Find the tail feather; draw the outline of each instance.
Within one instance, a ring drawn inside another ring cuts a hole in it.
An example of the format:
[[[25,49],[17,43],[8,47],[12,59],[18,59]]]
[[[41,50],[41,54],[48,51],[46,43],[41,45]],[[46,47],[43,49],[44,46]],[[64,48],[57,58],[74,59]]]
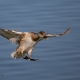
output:
[[[20,58],[23,56],[19,55],[15,50],[12,54],[11,52],[11,57],[15,59]]]

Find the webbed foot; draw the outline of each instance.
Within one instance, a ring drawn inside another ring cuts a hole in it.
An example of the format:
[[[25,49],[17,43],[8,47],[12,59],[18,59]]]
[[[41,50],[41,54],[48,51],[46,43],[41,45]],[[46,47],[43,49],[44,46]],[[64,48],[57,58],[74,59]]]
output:
[[[22,59],[25,59],[33,61],[39,60],[40,59],[36,59],[30,58],[26,56]]]

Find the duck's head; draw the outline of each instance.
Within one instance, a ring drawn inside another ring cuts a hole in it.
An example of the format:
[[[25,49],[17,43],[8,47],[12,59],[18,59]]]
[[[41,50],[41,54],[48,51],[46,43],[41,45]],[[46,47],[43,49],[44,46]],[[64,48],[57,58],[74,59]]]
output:
[[[38,32],[38,34],[39,38],[43,39],[47,39],[46,33],[43,31],[42,31]]]

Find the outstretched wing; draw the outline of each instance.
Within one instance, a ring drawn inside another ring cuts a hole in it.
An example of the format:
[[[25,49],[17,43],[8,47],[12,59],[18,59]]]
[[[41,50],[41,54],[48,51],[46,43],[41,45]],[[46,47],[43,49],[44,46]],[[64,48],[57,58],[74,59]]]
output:
[[[19,36],[23,33],[21,32],[16,31],[14,30],[9,30],[1,29],[0,27],[0,35],[7,39],[13,43],[17,43],[17,41],[19,40]]]
[[[60,34],[47,34],[46,36],[47,38],[51,37],[62,36],[66,34],[70,31],[70,29],[69,27],[66,31]]]

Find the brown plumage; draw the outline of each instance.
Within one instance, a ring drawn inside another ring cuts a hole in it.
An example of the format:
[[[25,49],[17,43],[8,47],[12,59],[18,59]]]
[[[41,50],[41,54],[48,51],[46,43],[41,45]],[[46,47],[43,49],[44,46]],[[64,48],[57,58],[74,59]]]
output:
[[[15,59],[23,57],[21,58],[35,61],[37,59],[32,59],[31,56],[30,56],[35,45],[41,40],[46,39],[52,37],[61,36],[67,34],[70,30],[70,28],[69,28],[64,32],[60,34],[47,34],[43,31],[37,32],[39,33],[29,32],[20,32],[13,30],[5,30],[0,28],[0,35],[7,39],[13,43],[19,44],[18,45],[18,46],[15,51],[11,54],[11,57]],[[25,53],[29,54],[27,55],[29,56],[25,56]]]

